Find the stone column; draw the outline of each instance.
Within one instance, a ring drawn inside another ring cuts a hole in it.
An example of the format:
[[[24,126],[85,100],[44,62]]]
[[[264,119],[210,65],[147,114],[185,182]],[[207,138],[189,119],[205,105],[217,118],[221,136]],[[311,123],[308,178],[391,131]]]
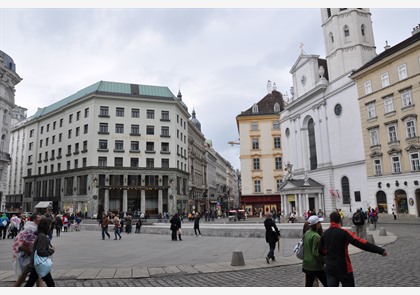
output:
[[[105,189],[104,204],[104,209],[105,213],[108,213],[109,209],[109,189]]]
[[[158,192],[158,212],[162,212],[163,215],[163,206],[162,195],[163,193],[161,189],[159,189]]]
[[[146,212],[145,197],[145,190],[141,190],[141,198],[140,207],[141,205],[140,210],[145,214],[146,214],[145,210]]]
[[[127,189],[124,189],[123,192],[123,212],[127,212],[128,206],[128,196],[127,196],[128,194]]]

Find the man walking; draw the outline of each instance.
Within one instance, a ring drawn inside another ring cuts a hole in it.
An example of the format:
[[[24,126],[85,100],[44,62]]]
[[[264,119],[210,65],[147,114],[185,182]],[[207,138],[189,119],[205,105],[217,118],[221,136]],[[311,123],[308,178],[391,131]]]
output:
[[[357,209],[357,211],[353,214],[352,221],[356,228],[356,235],[361,238],[365,238],[364,231],[364,219],[363,214],[361,211],[361,209]]]
[[[110,234],[108,232],[108,227],[109,221],[107,216],[104,211],[102,214],[101,223],[100,223],[102,230],[102,240],[106,239],[105,238],[105,233],[108,237],[109,240],[110,238]]]
[[[355,285],[354,275],[350,258],[348,251],[348,245],[351,244],[356,247],[366,251],[379,254],[383,256],[387,256],[387,253],[385,249],[370,243],[363,239],[358,237],[350,231],[342,228],[340,225],[341,218],[339,212],[332,212],[330,215],[330,227],[324,231],[321,237],[321,250],[325,257],[325,271],[327,278],[328,287],[338,287],[341,282],[342,287],[354,287]]]
[[[266,241],[269,245],[269,250],[268,254],[266,258],[266,262],[269,263],[270,259],[273,261],[275,261],[274,251],[276,243],[279,242],[280,232],[273,219],[272,218],[273,214],[270,212],[268,212],[265,219],[264,224],[266,230],[266,234],[265,235]]]

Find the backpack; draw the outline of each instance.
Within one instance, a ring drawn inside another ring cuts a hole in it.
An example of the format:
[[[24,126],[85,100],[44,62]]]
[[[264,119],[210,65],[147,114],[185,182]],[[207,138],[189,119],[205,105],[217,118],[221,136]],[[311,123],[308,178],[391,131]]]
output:
[[[293,251],[298,259],[303,260],[304,256],[304,248],[303,239],[300,241],[294,246]]]
[[[363,216],[362,218],[361,213],[355,213],[353,217],[353,223],[356,225],[363,225],[364,221],[363,223]]]

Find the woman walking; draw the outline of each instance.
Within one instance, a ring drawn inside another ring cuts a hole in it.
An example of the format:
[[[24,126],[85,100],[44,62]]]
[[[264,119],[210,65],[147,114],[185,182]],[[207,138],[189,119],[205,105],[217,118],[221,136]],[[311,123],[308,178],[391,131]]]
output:
[[[116,215],[114,218],[114,233],[115,237],[114,240],[117,240],[117,237],[118,235],[120,240],[121,239],[120,228],[120,220],[118,216]]]
[[[200,238],[201,236],[201,232],[199,226],[199,224],[201,216],[199,213],[196,213],[196,215],[194,221],[194,230],[196,237],[198,237],[197,232],[198,231]]]
[[[181,235],[178,231],[181,227],[181,223],[177,213],[175,213],[173,217],[172,217],[170,221],[171,225],[170,230],[171,228],[172,234],[172,241],[177,241],[177,234],[178,234],[180,242],[181,240],[182,242]]]
[[[47,217],[42,217],[38,225],[37,232],[36,231],[37,237],[34,242],[33,251],[31,255],[30,269],[30,273],[29,278],[25,286],[26,287],[32,287],[39,278],[38,274],[34,266],[34,257],[36,252],[38,256],[44,257],[48,257],[55,253],[55,247],[51,245],[49,239],[47,235],[51,227],[52,219]],[[51,272],[48,272],[42,279],[48,287],[55,287],[55,283],[51,275]]]

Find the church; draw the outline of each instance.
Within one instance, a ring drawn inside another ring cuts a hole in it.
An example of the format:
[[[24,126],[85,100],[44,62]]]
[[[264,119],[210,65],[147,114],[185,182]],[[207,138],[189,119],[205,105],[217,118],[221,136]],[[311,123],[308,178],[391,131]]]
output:
[[[359,208],[376,207],[376,201],[368,193],[367,177],[357,87],[355,83],[350,77],[351,73],[376,56],[376,51],[370,10],[366,8],[321,8],[321,16],[325,50],[325,59],[315,54],[305,53],[302,45],[300,54],[290,71],[293,81],[290,97],[280,115],[280,123],[283,154],[283,162],[287,172],[283,180],[280,190],[282,209],[285,215],[293,211],[300,217],[305,210],[321,211],[327,215],[338,209],[344,210],[345,216],[349,216]]]

